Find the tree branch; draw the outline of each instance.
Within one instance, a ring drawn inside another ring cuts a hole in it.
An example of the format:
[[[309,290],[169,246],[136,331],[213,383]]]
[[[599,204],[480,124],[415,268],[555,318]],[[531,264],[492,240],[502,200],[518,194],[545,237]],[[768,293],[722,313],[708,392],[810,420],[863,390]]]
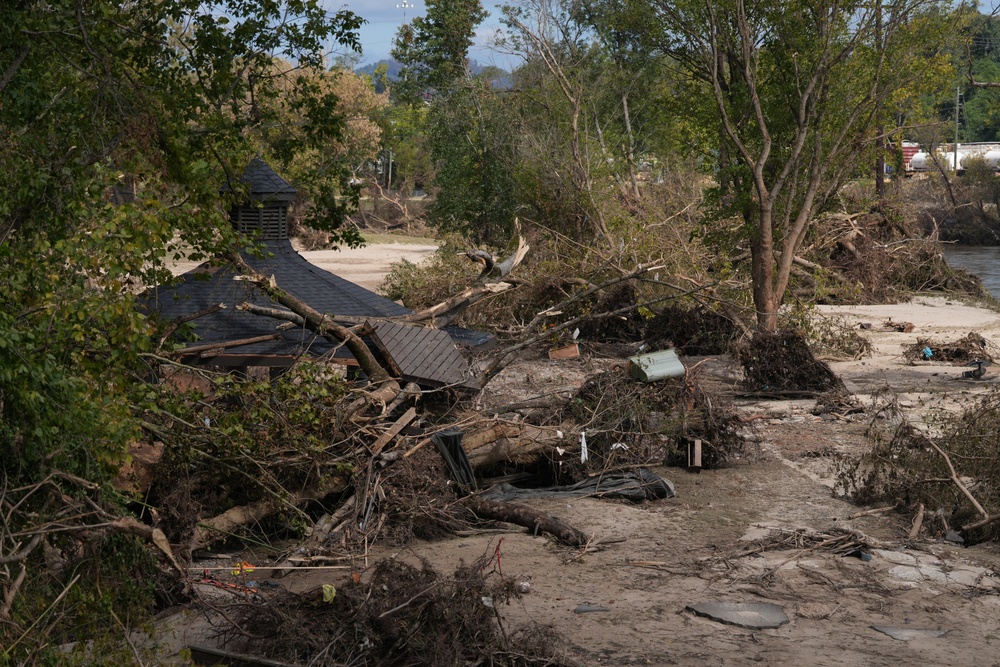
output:
[[[243,273],[245,278],[276,302],[288,308],[302,319],[305,326],[332,342],[345,344],[377,390],[369,394],[369,398],[387,405],[399,394],[400,386],[378,362],[371,351],[360,337],[350,330],[334,321],[332,315],[325,315],[316,310],[303,301],[279,288],[275,280],[257,273],[238,253],[232,252],[228,257]]]

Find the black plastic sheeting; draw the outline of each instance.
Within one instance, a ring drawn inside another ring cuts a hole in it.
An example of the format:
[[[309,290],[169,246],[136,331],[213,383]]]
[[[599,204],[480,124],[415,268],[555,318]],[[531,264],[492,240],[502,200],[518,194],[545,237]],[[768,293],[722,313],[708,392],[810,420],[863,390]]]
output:
[[[671,498],[677,496],[674,487],[670,481],[660,477],[647,468],[633,470],[612,472],[589,478],[572,485],[542,488],[518,488],[506,483],[496,485],[481,494],[484,499],[503,501],[531,498],[565,498],[596,497],[619,498],[635,502]]]
[[[453,430],[442,431],[432,436],[433,441],[446,464],[453,478],[458,484],[460,488],[466,491],[477,489],[475,476],[470,462],[462,444],[463,431]]]

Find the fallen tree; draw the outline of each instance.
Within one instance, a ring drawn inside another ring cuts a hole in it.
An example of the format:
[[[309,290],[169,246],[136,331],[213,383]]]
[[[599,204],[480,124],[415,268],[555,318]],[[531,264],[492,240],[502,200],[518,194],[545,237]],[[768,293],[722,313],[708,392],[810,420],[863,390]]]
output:
[[[288,308],[303,321],[310,330],[336,343],[343,343],[351,352],[375,388],[373,391],[367,393],[367,400],[385,405],[391,403],[401,391],[400,385],[376,359],[374,355],[361,338],[352,330],[339,324],[330,316],[319,312],[300,299],[280,288],[273,279],[257,272],[237,253],[231,253],[229,258],[244,274],[240,277],[249,281],[276,302]]]

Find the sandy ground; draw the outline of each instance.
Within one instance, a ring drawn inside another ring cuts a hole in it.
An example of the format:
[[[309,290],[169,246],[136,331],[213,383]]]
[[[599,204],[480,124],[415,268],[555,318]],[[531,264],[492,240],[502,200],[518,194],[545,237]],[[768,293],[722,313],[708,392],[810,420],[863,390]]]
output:
[[[499,611],[508,628],[529,622],[550,626],[561,635],[563,659],[577,665],[1000,665],[1000,547],[991,543],[967,548],[943,541],[936,524],[912,542],[907,538],[910,516],[906,513],[848,518],[860,510],[832,493],[834,455],[864,452],[866,417],[812,416],[813,400],[741,401],[740,410],[755,417],[763,439],[763,456],[755,462],[694,474],[673,468],[656,469],[676,485],[677,498],[640,504],[594,499],[526,501],[593,535],[597,550],[583,553],[515,528],[410,545],[402,551],[376,546],[373,558],[427,559],[442,573],[501,547],[503,572],[530,583],[530,593]],[[850,324],[872,323],[872,330],[863,332],[876,348],[871,358],[832,362],[832,367],[861,402],[886,388],[896,393],[904,410],[919,423],[933,410],[954,410],[997,385],[996,369],[982,381],[961,380],[962,367],[933,362],[910,365],[902,357],[902,347],[924,337],[947,343],[974,331],[1000,344],[1000,313],[935,297],[922,297],[901,305],[817,308],[824,315],[841,317]],[[624,361],[589,355],[559,362],[529,356],[505,370],[482,394],[483,409],[580,383],[593,371],[623,367]],[[776,629],[752,630],[716,622],[687,612],[687,606],[708,601],[771,602],[782,606],[790,622]],[[755,551],[747,546],[764,536],[794,536],[797,531],[827,533],[845,528],[858,531],[867,542],[870,561],[793,544]],[[376,281],[377,271],[358,256],[345,253],[322,258],[328,268],[347,278]],[[194,611],[164,621],[176,628],[173,642],[208,641],[205,625],[187,623]],[[280,586],[301,591],[338,578],[338,573],[319,575],[302,572],[277,580]],[[872,625],[948,631],[944,636],[900,641],[875,630]],[[885,330],[882,325],[888,320],[915,324],[911,334]],[[732,376],[720,360],[713,371],[723,381]],[[603,610],[579,613],[579,605],[591,605]],[[381,245],[364,253],[391,252]],[[408,247],[413,257],[429,251]]]
[[[324,269],[373,291],[377,288],[391,268],[392,264],[404,260],[417,264],[434,254],[438,246],[433,245],[409,243],[378,243],[354,249],[344,247],[338,250],[300,251],[302,255],[312,263]]]
[[[406,260],[416,264],[433,255],[438,246],[424,243],[370,243],[360,248],[343,248],[335,250],[303,251],[297,240],[293,240],[293,246],[310,262],[324,269],[373,291],[377,288],[391,268],[393,263]],[[178,261],[170,265],[171,271],[176,275],[189,271],[198,266],[200,262]]]

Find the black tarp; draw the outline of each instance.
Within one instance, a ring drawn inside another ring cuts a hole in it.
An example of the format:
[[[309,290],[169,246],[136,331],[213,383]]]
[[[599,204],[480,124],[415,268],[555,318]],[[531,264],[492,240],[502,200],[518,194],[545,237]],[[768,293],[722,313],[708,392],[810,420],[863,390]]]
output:
[[[668,480],[660,477],[647,468],[634,470],[610,472],[588,478],[573,485],[542,488],[518,488],[506,483],[496,485],[483,493],[482,497],[489,500],[506,501],[529,498],[541,498],[564,497],[568,498],[593,497],[621,498],[635,502],[675,497],[676,493],[672,483]]]

